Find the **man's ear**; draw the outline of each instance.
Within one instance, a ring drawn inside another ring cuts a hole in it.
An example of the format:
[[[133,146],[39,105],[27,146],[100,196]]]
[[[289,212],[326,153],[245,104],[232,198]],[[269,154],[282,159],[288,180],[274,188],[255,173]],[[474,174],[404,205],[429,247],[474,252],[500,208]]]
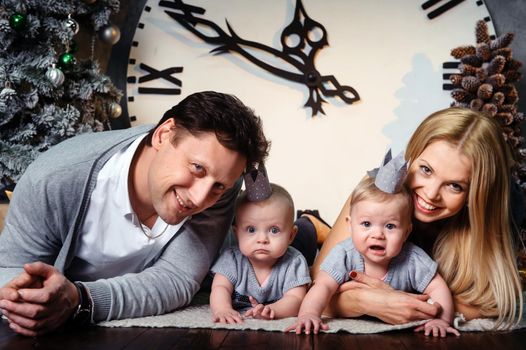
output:
[[[289,240],[289,244],[291,244],[296,236],[296,235],[298,232],[298,227],[295,225],[293,225],[291,232],[291,234]]]
[[[164,122],[156,128],[152,136],[152,147],[158,150],[161,145],[165,142],[171,142],[172,132],[176,129],[175,122],[173,118],[169,118]]]

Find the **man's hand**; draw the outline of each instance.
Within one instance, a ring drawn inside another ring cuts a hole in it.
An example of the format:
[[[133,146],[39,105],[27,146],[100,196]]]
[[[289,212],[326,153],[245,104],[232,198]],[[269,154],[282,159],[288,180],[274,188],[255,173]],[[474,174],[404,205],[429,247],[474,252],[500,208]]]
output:
[[[42,280],[37,276],[31,276],[25,271],[12,280],[1,288],[0,289],[0,300],[5,299],[12,301],[18,301],[20,297],[17,291],[22,288],[42,288]]]
[[[10,282],[0,290],[0,309],[7,318],[12,329],[17,333],[28,336],[36,336],[52,331],[64,324],[74,311],[79,302],[78,293],[74,284],[68,280],[53,267],[39,262],[24,265],[24,272]],[[16,298],[14,292],[18,295]]]

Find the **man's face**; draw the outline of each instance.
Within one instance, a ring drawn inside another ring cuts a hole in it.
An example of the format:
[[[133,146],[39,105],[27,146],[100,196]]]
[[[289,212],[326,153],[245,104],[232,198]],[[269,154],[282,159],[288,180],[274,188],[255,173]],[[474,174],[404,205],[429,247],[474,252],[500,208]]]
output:
[[[166,222],[173,225],[179,223],[186,217],[203,211],[213,205],[227,189],[231,188],[239,177],[246,166],[246,159],[239,153],[222,146],[214,133],[204,133],[196,137],[183,130],[174,128],[173,123],[168,123],[168,129],[153,136],[152,146],[155,150],[148,173],[148,183],[152,204],[157,214]],[[171,141],[175,133],[179,133],[175,145]]]

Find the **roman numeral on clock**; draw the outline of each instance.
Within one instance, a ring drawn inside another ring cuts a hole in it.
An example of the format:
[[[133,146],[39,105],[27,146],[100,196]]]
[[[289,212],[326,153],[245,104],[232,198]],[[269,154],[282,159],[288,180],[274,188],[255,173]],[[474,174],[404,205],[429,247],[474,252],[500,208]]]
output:
[[[183,72],[183,67],[172,67],[161,70],[158,70],[143,63],[140,63],[139,68],[147,72],[147,74],[139,77],[138,82],[139,84],[158,79],[163,79],[169,82],[178,87],[179,88],[171,88],[149,87],[138,87],[138,94],[149,94],[172,95],[179,95],[181,92],[182,81],[172,76],[172,74],[179,73]],[[128,83],[136,83],[138,79],[134,76],[130,76],[126,79]]]
[[[464,1],[465,0],[450,0],[441,5],[437,8],[428,13],[427,16],[429,19],[433,19],[443,14],[447,11],[458,5]],[[441,0],[429,0],[425,2],[421,5],[421,6],[423,10],[426,10],[436,5],[441,2],[443,1]]]
[[[449,61],[443,63],[442,67],[444,70],[443,76],[443,80],[445,81],[443,84],[443,90],[449,91],[454,89],[454,85],[450,82],[450,78],[452,74],[458,74],[460,73],[458,69],[461,62],[457,61]]]

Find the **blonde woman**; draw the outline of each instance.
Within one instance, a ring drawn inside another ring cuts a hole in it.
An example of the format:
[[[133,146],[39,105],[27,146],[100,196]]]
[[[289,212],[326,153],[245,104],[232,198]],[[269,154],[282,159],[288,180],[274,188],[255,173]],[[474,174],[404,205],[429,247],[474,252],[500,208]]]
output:
[[[408,144],[406,158],[410,165],[407,183],[414,200],[413,231],[411,239],[431,254],[438,264],[440,272],[453,294],[456,311],[463,313],[467,319],[482,317],[497,317],[497,325],[511,326],[522,314],[522,293],[512,245],[509,199],[511,159],[499,125],[492,119],[470,109],[449,108],[434,113],[423,121],[414,133]],[[440,306],[426,304],[427,296],[411,294],[393,290],[381,281],[353,271],[353,281],[344,284],[333,298],[324,313],[342,317],[350,315],[365,314],[376,317],[390,323],[397,324],[419,319],[433,318],[440,313]],[[350,210],[348,199],[312,267],[314,280],[321,264],[328,253],[337,243],[349,237],[344,218]]]

